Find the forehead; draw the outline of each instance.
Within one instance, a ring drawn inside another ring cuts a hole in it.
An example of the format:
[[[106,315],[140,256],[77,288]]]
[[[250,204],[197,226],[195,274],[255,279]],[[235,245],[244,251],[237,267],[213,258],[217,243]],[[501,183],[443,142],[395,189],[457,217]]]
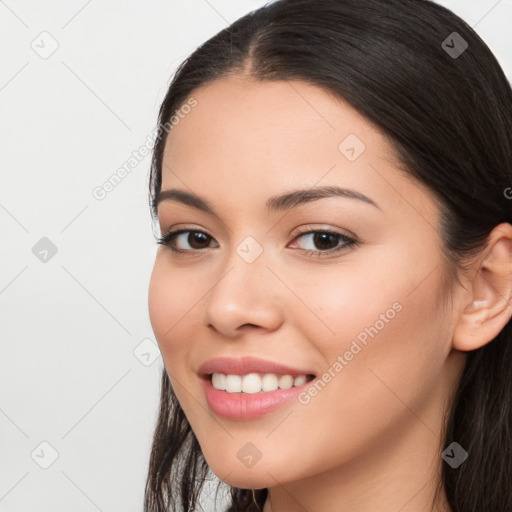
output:
[[[338,152],[337,143],[350,133],[355,133],[362,140],[389,157],[393,156],[392,150],[373,125],[347,103],[330,92],[315,85],[301,81],[259,81],[239,75],[235,75],[229,78],[219,79],[194,91],[191,95],[198,104],[186,114],[180,116],[179,122],[171,131],[167,139],[166,152],[176,154],[191,143],[197,143],[202,136],[221,145],[214,148],[195,146],[200,154],[216,149],[225,153],[226,148],[233,150],[235,144],[243,143],[244,148],[270,151],[275,150],[297,152],[301,143],[306,139],[324,143],[319,149],[329,148]],[[314,153],[314,148],[310,147],[309,152]],[[261,143],[267,144],[262,148]]]
[[[258,81],[237,75],[217,80],[192,92],[191,96],[198,103],[184,114],[169,133],[165,146],[162,173],[162,190],[173,188],[189,189],[204,196],[218,197],[229,202],[234,195],[248,198],[255,195],[261,195],[260,202],[264,205],[264,198],[286,190],[313,187],[317,185],[335,185],[356,188],[373,197],[380,197],[378,203],[397,203],[400,195],[415,198],[420,203],[427,190],[399,170],[396,156],[386,137],[369,121],[343,100],[322,88],[304,81]]]
[[[198,163],[202,168],[206,159],[212,165],[238,164],[240,169],[250,167],[251,162],[258,161],[262,172],[261,164],[274,165],[276,160],[280,162],[279,167],[289,164],[296,168],[298,163],[320,168],[327,161],[333,164],[341,155],[339,145],[350,135],[364,146],[365,156],[372,155],[376,158],[391,160],[394,155],[391,147],[377,129],[348,104],[320,87],[301,81],[260,81],[237,75],[228,78],[216,80],[194,91],[190,96],[196,100],[196,105],[180,116],[167,137],[163,160],[176,166],[186,166],[189,171]]]

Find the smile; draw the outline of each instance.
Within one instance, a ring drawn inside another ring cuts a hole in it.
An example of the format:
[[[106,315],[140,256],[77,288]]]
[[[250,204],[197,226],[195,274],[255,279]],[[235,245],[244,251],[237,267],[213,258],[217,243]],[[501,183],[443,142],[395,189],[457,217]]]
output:
[[[310,369],[285,365],[274,361],[251,357],[234,358],[230,357],[218,357],[204,362],[197,370],[209,409],[215,414],[221,417],[234,420],[251,420],[272,412],[290,403],[308,386],[315,380],[316,376]]]
[[[243,375],[216,373],[212,373],[211,378],[212,385],[215,389],[232,393],[244,393],[253,394],[263,392],[270,392],[279,389],[288,389],[300,386],[313,379],[314,375],[305,375],[293,376],[288,374],[282,375],[271,373],[250,373]]]

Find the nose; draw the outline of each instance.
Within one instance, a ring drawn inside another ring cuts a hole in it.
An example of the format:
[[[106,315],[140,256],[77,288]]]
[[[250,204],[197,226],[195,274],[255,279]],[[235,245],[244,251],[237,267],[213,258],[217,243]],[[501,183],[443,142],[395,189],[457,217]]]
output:
[[[225,338],[236,338],[246,331],[259,329],[263,331],[272,331],[278,329],[283,320],[282,301],[283,286],[266,265],[264,257],[260,257],[252,263],[247,263],[235,253],[227,265],[222,267],[222,273],[205,299],[205,322],[207,327],[214,330]]]

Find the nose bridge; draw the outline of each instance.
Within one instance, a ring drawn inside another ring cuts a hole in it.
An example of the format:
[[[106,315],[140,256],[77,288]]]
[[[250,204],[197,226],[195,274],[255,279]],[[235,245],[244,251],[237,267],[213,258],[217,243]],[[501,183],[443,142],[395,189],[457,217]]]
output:
[[[223,295],[226,291],[228,295],[247,297],[251,300],[258,300],[259,296],[270,298],[266,287],[272,279],[272,274],[267,267],[269,251],[264,249],[262,235],[257,235],[261,242],[251,235],[246,235],[236,244],[231,247],[222,265],[223,272],[223,276],[216,287]]]
[[[275,276],[267,267],[268,259],[262,245],[249,235],[233,248],[221,267],[221,271],[207,299],[206,314],[206,322],[225,334],[232,333],[239,327],[245,324],[249,324],[274,329],[279,322],[280,314],[277,296],[278,290]]]

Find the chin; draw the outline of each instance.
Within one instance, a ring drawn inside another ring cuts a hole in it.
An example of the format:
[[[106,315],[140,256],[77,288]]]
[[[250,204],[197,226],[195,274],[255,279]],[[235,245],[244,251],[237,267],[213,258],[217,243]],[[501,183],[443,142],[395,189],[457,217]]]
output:
[[[272,467],[262,466],[261,461],[251,468],[246,468],[237,459],[235,464],[231,465],[221,464],[222,465],[209,464],[211,471],[220,479],[227,484],[236,487],[244,489],[259,489],[271,487],[276,485],[276,480],[270,475],[272,475],[280,482],[278,471],[273,471]]]

